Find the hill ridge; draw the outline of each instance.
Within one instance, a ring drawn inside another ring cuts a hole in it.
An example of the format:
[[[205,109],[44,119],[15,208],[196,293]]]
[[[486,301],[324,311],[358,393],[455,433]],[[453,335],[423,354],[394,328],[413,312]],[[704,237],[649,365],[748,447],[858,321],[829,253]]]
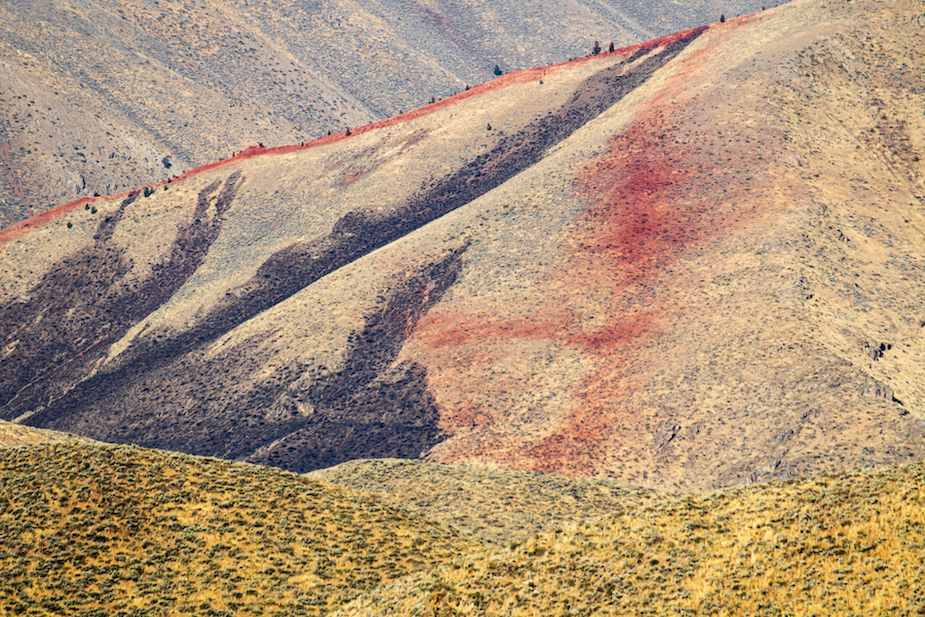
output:
[[[522,0],[499,7],[484,0],[470,0],[440,5],[381,0],[322,0],[310,5],[293,5],[273,0],[258,6],[237,0],[179,0],[166,4],[134,3],[123,0],[45,0],[40,21],[14,2],[2,6],[0,113],[0,226],[6,226],[72,199],[155,183],[170,169],[191,169],[258,143],[292,143],[401,114],[402,110],[451,95],[488,78],[497,63],[503,71],[550,64],[589,53],[594,39],[623,46],[714,20],[723,10],[728,15],[759,9],[755,0],[699,0],[683,6],[665,5],[658,10],[618,0],[582,2]]]
[[[490,81],[474,85],[461,92],[398,115],[295,144],[266,147],[262,144],[251,145],[227,158],[204,164],[165,179],[119,193],[78,198],[22,220],[0,228],[0,245],[24,233],[31,228],[49,223],[72,210],[99,201],[128,198],[134,193],[139,193],[144,189],[160,189],[171,183],[182,180],[244,160],[259,156],[268,156],[288,154],[310,148],[331,144],[351,136],[407,122],[466,99],[488,91],[539,78],[548,71],[587,61],[595,57],[622,56],[629,58],[638,53],[681,40],[702,32],[710,26],[701,26],[680,31],[617,49],[612,52],[603,52],[598,56],[586,56],[559,63],[509,72]],[[743,16],[736,19],[743,21],[750,16]]]

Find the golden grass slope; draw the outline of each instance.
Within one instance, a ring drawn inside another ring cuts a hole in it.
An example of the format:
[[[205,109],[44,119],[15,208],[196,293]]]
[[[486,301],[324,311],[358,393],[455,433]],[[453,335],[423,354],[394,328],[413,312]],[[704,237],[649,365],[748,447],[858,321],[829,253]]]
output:
[[[550,495],[578,494],[593,501],[603,482],[578,493],[562,479],[538,474],[510,474],[507,479],[467,468],[435,471],[419,461],[402,470],[399,462],[384,461],[380,470],[364,462],[329,474],[358,483],[364,467],[369,473],[364,485],[375,491],[405,491],[410,509],[430,509],[446,520],[474,517],[474,501],[486,517],[503,517],[489,508],[510,509],[524,520],[562,523],[499,548],[364,494],[267,468],[130,447],[72,443],[0,448],[0,615],[248,615],[394,615],[838,615],[919,615],[925,608],[925,463],[741,488],[665,500],[646,499],[646,492],[623,492],[639,504],[580,521],[595,509],[577,504],[571,523],[564,509],[550,513]],[[444,505],[426,504],[422,496],[433,489],[411,486],[416,474],[426,484],[437,477],[447,483]],[[463,482],[477,493],[471,502],[450,495]],[[502,489],[496,500],[482,493]]]
[[[444,465],[414,460],[383,459],[352,461],[333,467],[312,472],[307,476],[372,495],[395,506],[421,513],[429,519],[445,523],[491,544],[500,545],[518,541],[542,531],[606,514],[640,507],[668,499],[671,495],[608,480],[564,477],[554,474],[498,470],[452,465]]]
[[[336,615],[641,615],[751,615],[774,616],[920,615],[925,609],[925,464],[913,465],[707,493],[609,516],[540,535],[511,550],[469,556],[423,576],[419,574],[385,586],[353,602]]]
[[[84,438],[74,435],[43,429],[37,429],[4,421],[0,421],[0,446],[19,446],[32,445],[47,442],[68,442],[75,441],[84,442],[89,441]]]
[[[0,614],[215,615],[277,614],[318,615],[377,585],[434,565],[475,548],[479,545],[417,515],[395,509],[358,493],[271,469],[134,448],[72,443],[0,448]]]

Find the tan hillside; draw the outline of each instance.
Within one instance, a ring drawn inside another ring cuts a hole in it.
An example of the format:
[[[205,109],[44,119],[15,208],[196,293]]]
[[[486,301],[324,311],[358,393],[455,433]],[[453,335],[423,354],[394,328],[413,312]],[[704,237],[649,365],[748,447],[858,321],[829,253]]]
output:
[[[59,432],[19,425],[4,421],[0,421],[0,446],[20,446],[37,444],[47,442],[70,442],[74,441],[85,442],[87,440],[78,436]]]
[[[925,465],[916,465],[758,486],[697,495],[640,510],[633,510],[543,534],[512,550],[471,556],[423,575],[418,574],[379,588],[348,605],[339,615],[716,615],[725,616],[744,615],[919,615],[925,610],[925,565],[922,560],[925,535]]]
[[[0,231],[0,419],[99,439],[267,464],[302,472],[363,458],[422,458],[434,462],[609,479],[677,493],[925,459],[925,338],[922,197],[925,91],[923,39],[908,4],[891,0],[801,0],[583,60],[514,73],[396,118],[285,149],[251,148],[232,160],[126,194],[69,204]]]
[[[297,2],[233,0],[45,0],[26,2],[0,1],[0,226],[5,226],[76,198],[128,190],[231,155],[255,143],[275,145],[296,143],[399,114],[492,78],[495,64],[505,71],[553,63],[590,54],[594,39],[623,46],[719,19],[719,15],[757,11],[759,0],[701,0],[639,4],[622,0],[520,0],[500,4],[483,0],[410,2],[379,0]]]
[[[389,507],[361,494],[267,468],[133,448],[71,443],[0,448],[0,614],[217,615],[248,614],[317,615],[342,604],[361,592],[475,549],[479,544],[417,516]]]
[[[412,460],[380,459],[347,462],[334,467],[311,472],[308,476],[372,495],[386,503],[423,514],[429,519],[442,522],[491,544],[502,545],[520,541],[539,532],[611,513],[640,507],[669,499],[669,495],[607,480],[574,478],[550,474],[485,469]]]

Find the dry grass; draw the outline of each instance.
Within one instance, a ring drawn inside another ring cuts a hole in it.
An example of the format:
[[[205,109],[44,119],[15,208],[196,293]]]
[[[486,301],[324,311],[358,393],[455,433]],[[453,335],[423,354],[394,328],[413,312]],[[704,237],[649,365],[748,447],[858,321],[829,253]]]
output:
[[[922,490],[925,479],[924,464],[702,494],[545,533],[513,550],[470,556],[465,561],[383,587],[348,606],[343,614],[356,615],[631,615],[913,615],[925,612],[925,512]]]
[[[609,480],[578,478],[532,472],[522,472],[438,464],[415,460],[380,459],[350,462],[307,474],[312,477],[376,496],[385,502],[421,513],[430,519],[443,522],[492,544],[500,545],[518,541],[553,527],[581,521],[589,518],[652,504],[670,498],[666,494]]]
[[[620,497],[641,504],[557,528],[555,521],[568,519],[566,508],[553,505],[555,493],[575,508],[574,521],[600,506],[605,483],[572,484],[555,476],[508,474],[391,461],[358,463],[330,474],[363,484],[446,519],[472,523],[480,513],[503,534],[547,521],[547,531],[500,549],[359,493],[272,469],[128,447],[73,443],[50,443],[0,450],[0,614],[131,615],[321,614],[342,608],[341,615],[916,615],[925,610],[925,541],[924,464],[749,487],[659,501],[649,493],[625,490]],[[461,486],[472,490],[471,500],[451,496]]]
[[[30,445],[48,442],[86,442],[87,440],[78,436],[60,432],[34,428],[20,425],[4,421],[0,421],[0,446],[19,446]]]
[[[134,448],[59,442],[34,446],[0,448],[0,614],[128,615],[251,614],[313,615],[346,602],[361,592],[473,549],[475,545],[416,515],[383,506],[371,497],[271,469]]]

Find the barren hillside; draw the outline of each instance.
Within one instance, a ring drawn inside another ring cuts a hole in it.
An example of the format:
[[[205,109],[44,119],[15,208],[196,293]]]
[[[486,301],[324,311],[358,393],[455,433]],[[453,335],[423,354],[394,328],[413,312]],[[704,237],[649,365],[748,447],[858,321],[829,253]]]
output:
[[[675,492],[925,459],[923,281],[922,150],[925,131],[922,39],[906,3],[801,1],[574,62],[515,72],[419,110],[291,148],[250,148],[235,158],[128,194],[71,203],[1,232],[2,418],[91,437],[310,471],[357,458],[391,457],[606,478]]]
[[[590,54],[594,40],[624,46],[719,19],[720,14],[746,13],[759,9],[759,0],[699,0],[683,3],[612,0],[487,2],[483,0],[323,0],[316,2],[225,0],[46,0],[27,2],[0,1],[0,227],[80,197],[124,191],[224,157],[254,143],[291,144],[388,117],[491,79],[496,64],[504,71],[553,63]]]

